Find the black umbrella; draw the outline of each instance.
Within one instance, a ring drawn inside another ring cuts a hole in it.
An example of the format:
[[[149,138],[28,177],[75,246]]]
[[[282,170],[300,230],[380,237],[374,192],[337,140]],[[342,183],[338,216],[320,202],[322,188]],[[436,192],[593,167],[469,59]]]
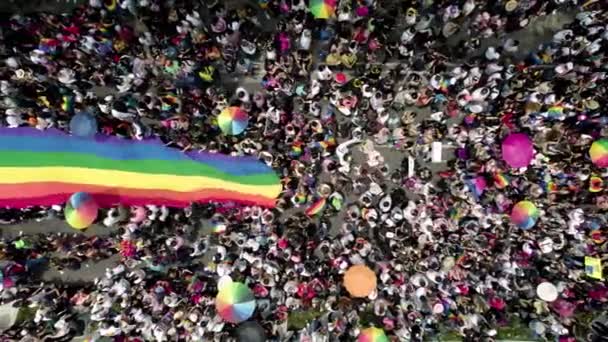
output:
[[[236,331],[237,342],[264,342],[267,340],[265,331],[258,323],[253,321],[248,321],[250,322],[245,322],[239,325]]]

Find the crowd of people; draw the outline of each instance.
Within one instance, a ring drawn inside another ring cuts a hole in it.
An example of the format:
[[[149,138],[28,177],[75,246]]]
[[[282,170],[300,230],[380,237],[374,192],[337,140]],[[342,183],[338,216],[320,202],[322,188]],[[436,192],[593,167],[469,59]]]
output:
[[[106,209],[99,223],[108,227],[108,236],[52,233],[3,238],[1,302],[29,308],[36,313],[0,334],[1,338],[15,341],[64,340],[87,333],[90,339],[109,337],[117,341],[229,341],[239,328],[218,316],[214,305],[220,276],[247,284],[256,295],[256,311],[250,320],[262,327],[269,341],[354,341],[366,326],[381,327],[392,341],[422,341],[449,330],[470,341],[493,341],[511,322],[521,322],[535,338],[574,341],[583,330],[586,338],[599,341],[608,335],[608,322],[583,322],[580,316],[608,311],[608,286],[586,272],[584,257],[608,260],[608,194],[603,181],[607,171],[591,163],[588,152],[591,142],[607,135],[608,8],[603,1],[552,0],[542,1],[339,0],[333,18],[316,20],[306,0],[265,0],[257,2],[130,0],[95,0],[66,14],[37,13],[4,17],[1,28],[0,109],[4,126],[69,129],[70,117],[79,112],[94,113],[101,133],[139,140],[155,136],[177,149],[259,157],[279,174],[284,189],[274,208],[226,206],[216,203],[194,203],[185,209],[150,206]],[[571,12],[573,19],[532,51],[523,51],[509,33],[523,29],[536,17]],[[39,283],[40,268],[75,270],[118,255],[119,261],[90,284]],[[527,168],[510,168],[501,158],[501,140],[511,132],[525,132],[534,141],[535,157]],[[354,264],[367,264],[378,277],[377,289],[366,298],[352,298],[342,285],[345,269]],[[250,117],[249,128],[238,136],[226,136],[217,128],[216,115],[228,105],[242,107]],[[0,210],[3,224],[62,217],[61,206]],[[541,213],[533,229],[522,230],[508,219],[514,203],[531,200]],[[441,172],[433,168],[430,156],[437,141],[454,150]],[[547,282],[557,288],[558,298],[549,302],[539,297],[536,287]],[[401,159],[395,162],[384,155],[385,150],[397,151]],[[306,322],[296,322],[294,313],[308,313]],[[501,43],[485,47],[484,38]]]

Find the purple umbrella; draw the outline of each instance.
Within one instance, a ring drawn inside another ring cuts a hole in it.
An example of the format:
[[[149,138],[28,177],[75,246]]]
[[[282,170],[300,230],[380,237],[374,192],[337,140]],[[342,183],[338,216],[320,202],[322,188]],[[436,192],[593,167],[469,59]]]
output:
[[[534,155],[532,142],[526,134],[520,133],[512,133],[503,140],[502,145],[502,158],[507,164],[513,168],[519,168],[528,166],[533,158]]]

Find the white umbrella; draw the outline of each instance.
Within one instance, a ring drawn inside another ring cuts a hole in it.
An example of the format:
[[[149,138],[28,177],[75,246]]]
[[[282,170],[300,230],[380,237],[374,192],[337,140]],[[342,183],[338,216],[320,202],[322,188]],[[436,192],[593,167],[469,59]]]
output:
[[[11,328],[16,322],[19,311],[19,307],[13,307],[14,302],[10,302],[0,306],[0,331],[4,331]]]

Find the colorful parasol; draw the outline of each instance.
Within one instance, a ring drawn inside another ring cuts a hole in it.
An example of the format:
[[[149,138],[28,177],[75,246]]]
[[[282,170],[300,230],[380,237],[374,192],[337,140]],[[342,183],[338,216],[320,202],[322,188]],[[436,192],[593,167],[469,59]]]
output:
[[[219,316],[226,321],[236,324],[246,320],[251,317],[255,309],[255,299],[253,294],[249,288],[245,284],[237,282],[233,282],[222,287],[219,292],[216,298],[216,309]]]
[[[80,229],[85,229],[93,223],[97,217],[99,208],[97,204],[90,194],[83,192],[77,192],[72,195],[67,202],[64,211],[65,219],[73,228]]]
[[[539,217],[539,211],[533,203],[529,201],[519,201],[513,208],[511,214],[511,219],[518,227],[522,229],[527,230],[533,227]]]
[[[589,151],[590,156],[592,161],[596,166],[604,168],[604,167],[608,167],[608,139],[600,139],[593,142]]]
[[[228,107],[223,110],[218,117],[218,124],[223,133],[227,135],[237,135],[243,132],[248,126],[249,118],[246,112],[239,107],[234,106],[232,107]]]
[[[311,12],[316,19],[327,19],[334,15],[337,4],[337,0],[311,0],[309,8]]]
[[[532,142],[526,134],[520,133],[512,133],[503,140],[502,145],[502,158],[508,165],[514,168],[520,168],[528,166],[532,160],[534,154]]]
[[[364,265],[354,265],[347,270],[344,276],[344,285],[348,292],[354,297],[365,297],[372,293],[376,287],[377,284],[376,275],[370,268]]]
[[[362,330],[357,339],[357,342],[389,342],[389,340],[385,333],[382,329],[374,327],[371,327],[366,329]]]

